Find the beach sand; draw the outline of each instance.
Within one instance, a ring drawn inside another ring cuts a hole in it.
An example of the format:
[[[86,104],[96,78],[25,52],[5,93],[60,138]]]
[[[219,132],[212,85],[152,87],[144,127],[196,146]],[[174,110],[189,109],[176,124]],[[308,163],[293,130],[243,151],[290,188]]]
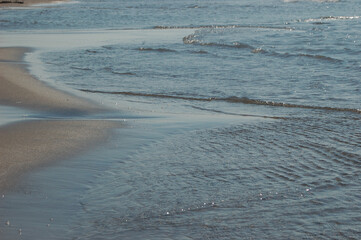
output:
[[[28,6],[36,4],[57,3],[55,2],[66,2],[69,0],[0,0],[0,8],[3,7],[19,7]]]
[[[26,70],[26,66],[22,61],[25,52],[29,51],[29,49],[23,48],[1,48],[0,53],[0,104],[19,107],[21,109],[27,108],[39,114],[43,120],[18,121],[0,127],[0,189],[4,190],[11,187],[22,174],[36,166],[40,166],[59,159],[64,159],[89,148],[106,140],[109,135],[110,130],[120,126],[120,123],[116,121],[96,120],[86,120],[86,114],[99,113],[107,111],[100,106],[87,100],[53,88],[31,76]],[[82,119],[76,119],[81,112]],[[48,115],[52,118],[46,119]]]
[[[25,53],[30,50],[26,48],[2,48],[0,51],[0,81],[1,85],[0,92],[0,104],[37,110],[54,112],[83,113],[92,113],[104,111],[104,107],[96,104],[89,101],[55,89],[50,87],[46,84],[36,79],[27,72],[26,65],[22,62],[22,58]]]

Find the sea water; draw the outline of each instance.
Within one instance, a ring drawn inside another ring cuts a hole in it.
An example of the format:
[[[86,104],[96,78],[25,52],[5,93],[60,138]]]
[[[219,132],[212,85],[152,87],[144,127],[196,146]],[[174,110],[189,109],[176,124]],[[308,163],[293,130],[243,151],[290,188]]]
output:
[[[361,3],[357,0],[297,0],[157,1],[105,1],[80,1],[64,4],[0,11],[1,38],[12,38],[16,47],[26,43],[34,48],[33,71],[40,64],[43,70],[36,72],[40,79],[49,78],[56,85],[63,85],[116,109],[114,113],[103,118],[127,120],[126,128],[117,130],[108,143],[98,149],[28,177],[35,185],[21,184],[23,190],[7,198],[33,203],[34,209],[42,209],[35,225],[18,217],[10,231],[6,225],[0,228],[19,237],[18,228],[27,229],[28,236],[58,239],[359,239],[361,235],[361,129]],[[27,206],[16,212],[10,200],[3,200],[1,212],[4,217],[20,216]],[[31,232],[32,227],[47,235]],[[29,198],[29,189],[37,194]],[[22,238],[26,239],[26,231],[22,230]],[[69,201],[58,201],[66,196]],[[68,180],[62,180],[65,172]]]

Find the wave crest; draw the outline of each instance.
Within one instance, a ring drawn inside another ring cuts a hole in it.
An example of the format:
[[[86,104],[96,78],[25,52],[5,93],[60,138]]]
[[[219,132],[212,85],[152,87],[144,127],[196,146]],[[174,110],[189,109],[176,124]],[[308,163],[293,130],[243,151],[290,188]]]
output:
[[[198,37],[197,33],[193,34],[191,34],[183,38],[183,43],[186,44],[191,44],[203,46],[213,46],[226,48],[230,48],[249,49],[253,50],[256,49],[256,48],[248,44],[239,42],[234,42],[231,44],[222,43],[208,42],[204,42],[198,39],[197,37]]]
[[[232,103],[237,103],[259,105],[270,106],[274,107],[297,108],[307,109],[324,110],[332,111],[349,112],[361,114],[361,109],[345,108],[329,107],[319,106],[305,105],[288,103],[269,101],[255,99],[251,99],[246,97],[242,97],[232,96],[224,98],[212,97],[207,98],[195,97],[179,96],[159,94],[143,93],[115,91],[106,91],[83,89],[77,89],[84,92],[93,93],[107,94],[118,95],[123,95],[145,97],[159,98],[172,99],[176,99],[190,101],[202,101],[206,102],[215,101],[220,101]]]
[[[323,16],[325,17],[315,18],[311,18],[303,20],[305,22],[316,22],[329,21],[346,20],[353,20],[358,19],[361,17],[359,16]]]

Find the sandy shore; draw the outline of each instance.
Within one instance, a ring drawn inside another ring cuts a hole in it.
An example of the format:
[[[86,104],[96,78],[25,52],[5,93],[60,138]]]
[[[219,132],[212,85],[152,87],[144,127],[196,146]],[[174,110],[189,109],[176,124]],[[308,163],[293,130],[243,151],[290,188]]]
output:
[[[57,3],[55,2],[66,2],[69,0],[0,0],[0,8],[3,7],[21,7],[28,6],[36,4]]]
[[[87,100],[50,87],[30,75],[26,70],[22,58],[25,52],[30,50],[25,48],[2,48],[0,52],[0,104],[35,110],[46,116],[50,114],[53,118],[60,117],[61,120],[36,120],[17,122],[0,127],[0,189],[4,189],[12,186],[22,173],[37,166],[45,164],[58,159],[64,159],[72,155],[95,145],[105,140],[108,134],[111,129],[119,126],[119,123],[110,121],[100,120],[84,120],[84,114],[98,113],[105,110],[98,105]],[[83,114],[82,120],[75,120],[80,113]],[[65,116],[67,120],[62,120]]]
[[[54,89],[39,81],[29,74],[26,69],[26,65],[22,61],[24,53],[31,50],[25,48],[2,48],[0,51],[0,81],[1,85],[0,92],[0,104],[31,109],[51,112],[72,113],[91,113],[104,111],[104,107],[100,106],[85,99]]]

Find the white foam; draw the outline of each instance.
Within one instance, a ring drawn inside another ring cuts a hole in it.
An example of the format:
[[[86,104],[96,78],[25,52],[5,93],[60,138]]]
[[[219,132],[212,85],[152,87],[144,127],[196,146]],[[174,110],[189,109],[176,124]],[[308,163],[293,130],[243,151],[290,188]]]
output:
[[[329,17],[316,18],[312,18],[304,20],[304,22],[312,22],[325,21],[329,21],[346,20],[351,20],[358,19],[361,17],[359,16],[327,16]]]

